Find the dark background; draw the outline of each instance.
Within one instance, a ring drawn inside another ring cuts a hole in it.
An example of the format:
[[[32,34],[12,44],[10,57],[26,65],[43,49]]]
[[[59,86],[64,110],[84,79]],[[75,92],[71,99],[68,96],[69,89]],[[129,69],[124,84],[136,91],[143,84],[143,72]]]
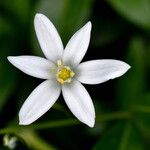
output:
[[[5,135],[18,138],[16,149],[52,150],[58,149],[61,150],[81,150],[109,150],[146,150],[150,149],[149,141],[150,137],[150,81],[149,77],[150,73],[150,0],[58,0],[0,0],[0,125],[1,149],[9,149],[3,144],[3,139]],[[76,120],[67,107],[62,97],[60,97],[56,104],[44,115],[31,126],[23,127],[18,126],[18,113],[21,106],[33,89],[43,81],[41,80],[27,76],[7,62],[7,56],[30,55],[34,55],[43,56],[38,43],[34,30],[33,22],[35,14],[39,12],[45,14],[54,24],[58,30],[65,46],[72,35],[88,21],[92,21],[92,30],[90,46],[86,55],[82,61],[97,59],[116,59],[124,61],[131,65],[132,68],[122,77],[94,86],[85,85],[93,100],[96,110],[96,123],[94,128],[90,128]]]

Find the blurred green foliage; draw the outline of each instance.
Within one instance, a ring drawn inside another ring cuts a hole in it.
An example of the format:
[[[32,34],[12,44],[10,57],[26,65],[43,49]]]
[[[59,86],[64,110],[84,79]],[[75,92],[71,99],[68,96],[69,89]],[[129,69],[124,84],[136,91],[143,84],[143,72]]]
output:
[[[100,140],[95,146],[94,150],[101,150],[99,149],[109,150],[111,147],[111,150],[144,150],[145,148],[144,143],[140,135],[140,133],[136,128],[131,125],[131,123],[121,122],[120,124],[120,122],[114,126],[104,135],[103,139]]]
[[[3,137],[6,133],[16,135],[26,143],[21,149],[49,150],[60,149],[69,149],[74,150],[79,149],[108,150],[106,149],[119,150],[149,150],[150,146],[149,142],[150,136],[150,88],[149,84],[150,66],[150,0],[101,0],[47,0],[4,0],[0,2],[0,92],[0,141],[1,145],[0,149],[4,149],[3,144]],[[7,60],[7,56],[14,55],[42,55],[39,45],[34,32],[33,21],[34,17],[37,12],[43,13],[49,17],[55,25],[59,32],[65,45],[74,32],[91,19],[93,27],[90,46],[87,54],[84,59],[86,60],[91,59],[104,58],[120,59],[130,64],[132,68],[123,77],[94,87],[87,86],[95,105],[97,118],[95,127],[91,129],[80,123],[79,121],[72,119],[73,117],[63,102],[61,97],[49,112],[32,125],[24,127],[18,125],[18,111],[28,95],[40,82],[36,79],[25,75],[10,65]]]
[[[122,15],[128,19],[132,22],[138,25],[140,26],[138,27],[142,27],[146,29],[150,29],[150,1],[148,0],[131,0],[133,1],[129,0],[108,0],[108,1],[112,6],[115,9],[121,14],[119,15]]]

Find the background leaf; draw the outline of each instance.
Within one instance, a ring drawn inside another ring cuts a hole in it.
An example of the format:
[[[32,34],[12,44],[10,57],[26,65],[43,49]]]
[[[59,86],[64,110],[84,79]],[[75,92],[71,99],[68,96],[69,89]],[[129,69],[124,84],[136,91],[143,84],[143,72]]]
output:
[[[111,147],[111,150],[145,150],[145,148],[143,146],[139,132],[134,128],[132,126],[130,123],[118,123],[108,131],[107,132],[102,138],[95,146],[93,150],[101,150],[99,149],[105,150],[109,150]]]
[[[131,65],[131,69],[129,71],[126,75],[126,76],[119,80],[117,96],[118,98],[118,103],[119,101],[121,107],[128,109],[137,104],[143,101],[138,97],[141,96],[146,90],[146,68],[145,55],[146,49],[145,51],[144,41],[140,38],[135,38],[130,42],[127,55],[127,62]]]
[[[14,48],[13,47],[10,51],[9,45],[11,38],[12,34],[14,34],[12,27],[13,27],[11,23],[6,19],[2,16],[0,16],[0,44],[1,48],[0,53],[1,58],[0,59],[0,111],[1,113],[2,109],[7,101],[8,99],[11,95],[15,89],[16,81],[16,74],[13,69],[12,71],[7,60],[7,56],[12,53],[11,50],[12,52]],[[8,36],[9,34],[10,40],[7,40],[6,36]]]
[[[118,12],[119,12],[119,14],[125,17],[131,21],[132,22],[136,24],[140,27],[144,27],[145,29],[149,29],[150,31],[150,1],[148,0],[131,0],[133,1],[129,0],[108,0],[108,1],[114,9]]]

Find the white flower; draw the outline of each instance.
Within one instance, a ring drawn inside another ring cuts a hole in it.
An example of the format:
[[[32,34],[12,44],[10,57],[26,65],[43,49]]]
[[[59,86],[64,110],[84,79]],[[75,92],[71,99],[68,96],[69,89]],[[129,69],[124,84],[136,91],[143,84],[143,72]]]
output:
[[[8,135],[5,135],[3,139],[4,146],[8,147],[10,149],[15,149],[15,148],[17,145],[17,137],[13,136],[12,137]]]
[[[86,52],[89,44],[90,39],[91,27],[91,22],[89,22],[73,35],[69,41],[65,49],[64,48],[60,37],[56,29],[52,23],[47,17],[42,14],[36,14],[34,22],[36,34],[42,50],[45,55],[46,59],[41,57],[33,56],[19,56],[15,57],[9,56],[8,59],[13,65],[25,73],[32,76],[46,80],[37,87],[29,96],[23,105],[19,113],[19,124],[24,125],[30,124],[36,120],[49,110],[56,101],[60,95],[61,91],[67,105],[73,114],[82,122],[86,124],[91,127],[93,127],[95,122],[95,112],[94,108],[93,103],[90,96],[87,91],[81,83],[90,84],[98,84],[106,81],[110,79],[113,79],[122,75],[131,67],[124,62],[116,60],[107,59],[101,60],[94,60],[85,62],[80,64],[80,63]]]

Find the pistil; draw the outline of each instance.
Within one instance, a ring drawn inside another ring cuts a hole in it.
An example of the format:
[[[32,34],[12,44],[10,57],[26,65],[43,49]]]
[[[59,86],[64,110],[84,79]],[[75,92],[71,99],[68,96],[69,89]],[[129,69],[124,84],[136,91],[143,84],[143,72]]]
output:
[[[57,62],[58,69],[57,70],[57,81],[62,84],[66,83],[64,82],[70,83],[72,79],[72,78],[75,74],[71,69],[69,66],[63,66],[62,62],[59,60]]]

